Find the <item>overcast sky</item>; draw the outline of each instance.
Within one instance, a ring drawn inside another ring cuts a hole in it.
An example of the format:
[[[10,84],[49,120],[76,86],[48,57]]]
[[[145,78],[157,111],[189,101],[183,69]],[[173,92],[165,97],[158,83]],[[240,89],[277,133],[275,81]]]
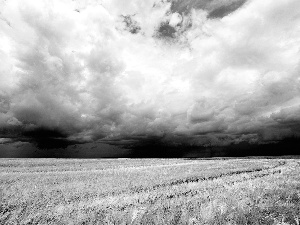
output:
[[[0,0],[0,146],[17,141],[37,143],[46,148],[51,141],[66,142],[125,144],[144,143],[155,138],[169,145],[222,146],[244,142],[253,143],[266,143],[300,135],[300,0],[211,0],[166,1],[162,0],[104,0],[94,1],[48,0],[42,1]]]

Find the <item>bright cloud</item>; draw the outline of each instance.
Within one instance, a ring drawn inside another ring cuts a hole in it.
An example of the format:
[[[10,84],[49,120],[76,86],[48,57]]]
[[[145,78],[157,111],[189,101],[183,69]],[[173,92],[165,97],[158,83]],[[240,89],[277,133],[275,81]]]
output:
[[[299,135],[300,78],[299,67],[300,27],[299,0],[284,0],[270,1],[250,0],[233,12],[226,12],[224,17],[216,16],[208,16],[213,9],[214,4],[202,8],[198,5],[187,12],[172,10],[172,3],[161,1],[73,1],[68,0],[36,1],[12,1],[1,1],[0,28],[0,126],[3,132],[16,133],[42,128],[59,130],[64,133],[68,139],[88,141],[99,140],[121,140],[125,138],[140,139],[152,136],[174,138],[183,135],[196,145],[231,143],[246,140],[251,141],[276,140],[289,135]],[[219,7],[220,3],[214,3]]]

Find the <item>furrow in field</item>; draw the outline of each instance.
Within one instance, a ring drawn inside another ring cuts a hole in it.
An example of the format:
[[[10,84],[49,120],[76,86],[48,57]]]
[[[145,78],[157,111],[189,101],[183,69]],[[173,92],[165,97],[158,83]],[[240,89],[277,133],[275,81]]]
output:
[[[271,172],[267,173],[257,174],[257,172],[251,172],[254,174],[250,174],[253,176],[247,178],[243,177],[242,179],[238,180],[231,181],[225,182],[224,181],[222,186],[227,185],[233,185],[239,183],[264,177],[276,174],[280,174],[281,172],[280,168],[279,170],[275,170]],[[174,197],[188,196],[192,197],[198,194],[199,192],[199,190],[190,190],[188,191],[179,193],[175,193],[170,195],[166,195],[165,198],[167,199],[176,198]],[[244,174],[248,174],[250,173],[246,173]]]
[[[176,198],[185,197],[192,197],[199,194],[203,192],[203,187],[206,191],[210,189],[214,190],[217,188],[221,188],[225,185],[232,185],[243,182],[276,174],[280,174],[282,171],[279,167],[283,166],[286,162],[280,162],[279,164],[269,168],[238,171],[234,171],[229,173],[225,173],[218,176],[212,176],[204,178],[192,179],[186,179],[178,181],[174,181],[170,183],[161,184],[150,187],[130,190],[130,192],[116,193],[112,196],[101,196],[96,202],[101,204],[107,197],[114,202],[119,203],[114,208],[119,210],[123,210],[135,206],[137,203],[133,201],[132,203],[124,202],[124,204],[120,204],[117,199],[125,198],[129,198],[135,195],[134,199],[138,196],[146,193],[149,197],[143,201],[139,200],[138,203],[140,205],[149,204],[153,204],[160,200]],[[175,187],[185,186],[193,183],[198,184],[202,182],[212,182],[214,183],[213,187],[209,188],[210,185],[200,185],[198,188],[197,186],[193,189],[186,190],[184,187],[181,192],[180,189]],[[221,184],[216,184],[216,180],[226,178],[228,180],[222,180]],[[163,191],[167,189],[172,190],[171,193],[167,194]]]
[[[143,192],[152,191],[163,188],[185,184],[201,182],[202,181],[213,180],[224,177],[229,177],[235,175],[251,173],[265,171],[279,167],[285,165],[286,161],[282,161],[277,164],[273,166],[262,168],[247,169],[228,172],[205,176],[197,176],[187,177],[183,179],[174,180],[167,182],[158,184],[148,187],[142,186],[138,186],[130,188],[126,190],[119,190],[121,191],[103,193],[100,197],[104,197],[110,195],[114,195],[112,196],[128,193],[136,193]]]

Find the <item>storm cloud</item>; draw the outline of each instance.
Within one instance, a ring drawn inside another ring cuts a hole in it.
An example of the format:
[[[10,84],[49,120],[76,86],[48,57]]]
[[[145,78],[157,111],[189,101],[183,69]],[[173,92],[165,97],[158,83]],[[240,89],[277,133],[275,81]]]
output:
[[[164,145],[221,146],[242,143],[262,143],[300,136],[300,17],[298,0],[198,1],[185,1],[131,0],[73,1],[69,0],[31,1],[10,0],[0,2],[0,128],[1,140],[22,139],[35,142],[39,145],[55,141],[64,145],[100,141],[106,143],[130,145],[158,141]]]

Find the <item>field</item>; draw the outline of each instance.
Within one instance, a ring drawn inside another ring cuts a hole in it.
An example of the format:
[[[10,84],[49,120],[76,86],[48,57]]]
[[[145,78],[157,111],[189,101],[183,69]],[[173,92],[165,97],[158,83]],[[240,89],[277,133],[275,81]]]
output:
[[[220,159],[209,160],[190,159],[0,159],[0,224],[300,224],[300,159],[257,159],[253,158],[237,159]]]

